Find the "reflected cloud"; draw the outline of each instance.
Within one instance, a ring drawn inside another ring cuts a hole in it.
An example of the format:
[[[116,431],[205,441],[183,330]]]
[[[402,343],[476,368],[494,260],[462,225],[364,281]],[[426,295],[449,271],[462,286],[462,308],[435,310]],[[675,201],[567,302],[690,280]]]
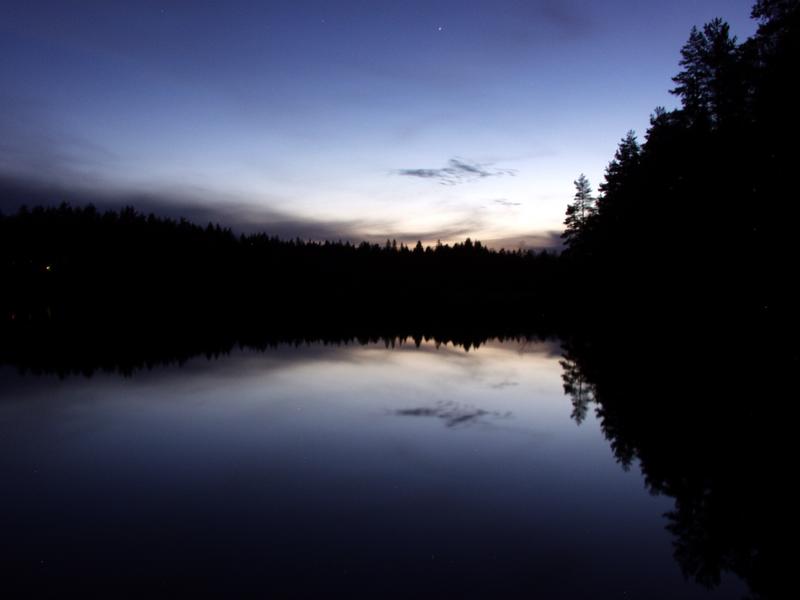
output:
[[[512,351],[516,354],[536,354],[545,356],[551,358],[560,358],[563,354],[563,347],[562,343],[559,339],[547,337],[543,337],[535,338],[531,336],[526,337],[510,337],[504,338],[496,336],[485,342],[484,347],[507,351]]]
[[[554,344],[524,335],[485,337],[454,332],[439,332],[435,334],[390,336],[362,333],[337,336],[309,335],[302,337],[263,334],[259,336],[251,332],[246,340],[211,335],[194,339],[189,345],[182,336],[161,335],[155,344],[153,337],[116,336],[109,338],[86,335],[82,338],[44,337],[27,349],[10,339],[0,339],[0,365],[12,365],[21,374],[90,377],[100,372],[115,373],[127,377],[145,371],[172,371],[171,366],[187,372],[205,372],[220,358],[235,354],[246,354],[264,370],[315,361],[360,363],[377,359],[387,361],[400,353],[434,354],[464,368],[467,375],[473,378],[481,363],[471,359],[480,348],[520,354],[531,353],[554,356]],[[493,379],[503,380],[506,374],[494,374]],[[225,361],[221,361],[213,368],[224,369]]]
[[[396,410],[392,413],[397,416],[418,417],[430,417],[440,419],[444,422],[446,427],[451,428],[482,423],[486,423],[484,419],[488,417],[498,419],[512,418],[512,412],[489,411],[472,406],[450,401],[440,401],[433,406],[412,408]]]

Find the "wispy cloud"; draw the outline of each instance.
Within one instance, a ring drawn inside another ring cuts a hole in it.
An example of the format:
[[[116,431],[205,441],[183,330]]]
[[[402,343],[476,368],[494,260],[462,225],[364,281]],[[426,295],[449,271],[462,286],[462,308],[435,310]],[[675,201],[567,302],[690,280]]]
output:
[[[12,174],[18,177],[53,181],[80,181],[85,182],[95,179],[95,173],[106,170],[117,162],[118,158],[115,153],[85,137],[66,130],[60,123],[47,103],[31,98],[0,94],[0,174]]]
[[[520,206],[522,204],[519,202],[515,202],[502,198],[498,199],[496,199],[492,200],[492,202],[501,206],[508,207]]]
[[[454,185],[485,178],[505,175],[514,176],[517,172],[512,169],[502,169],[494,168],[489,164],[473,162],[457,157],[449,160],[446,167],[438,168],[426,168],[400,169],[394,172],[399,175],[404,176],[435,180],[442,185]]]
[[[117,210],[124,206],[131,206],[141,213],[153,213],[160,216],[176,219],[184,218],[197,224],[217,223],[243,233],[265,232],[286,239],[298,237],[305,240],[357,240],[359,231],[376,226],[372,222],[357,219],[345,220],[320,220],[278,210],[265,205],[222,196],[217,192],[197,186],[182,188],[159,188],[147,191],[62,183],[36,180],[26,177],[5,174],[0,171],[0,213],[14,213],[21,206],[54,206],[63,202],[76,206],[92,204],[101,210]]]
[[[542,250],[561,251],[564,246],[560,231],[544,231],[521,235],[481,240],[486,246],[493,248],[517,249],[526,250]]]
[[[461,214],[430,229],[409,229],[400,222],[361,219],[339,220],[324,220],[277,210],[264,205],[230,199],[215,201],[215,191],[198,188],[144,191],[102,189],[86,186],[72,186],[59,183],[48,183],[0,173],[0,211],[7,214],[15,212],[21,206],[51,206],[66,202],[76,206],[91,203],[103,210],[132,206],[142,213],[151,213],[176,219],[183,218],[198,224],[217,223],[243,233],[263,232],[285,239],[322,240],[382,243],[387,239],[395,239],[399,243],[414,244],[418,239],[427,245],[440,240],[447,242],[471,237],[476,240],[476,232],[485,231],[491,224],[486,214],[478,210]],[[558,231],[543,231],[512,237],[479,240],[486,246],[497,249],[561,249],[563,242]]]
[[[434,227],[423,229],[410,229],[400,221],[359,219],[325,220],[274,209],[267,205],[244,201],[234,197],[219,198],[219,194],[213,190],[200,187],[159,189],[145,191],[41,181],[27,177],[5,174],[0,171],[0,211],[7,214],[16,212],[20,206],[52,206],[65,202],[75,206],[93,204],[101,210],[118,209],[123,206],[131,206],[143,213],[151,213],[175,219],[184,218],[198,224],[217,223],[242,233],[264,232],[285,239],[323,240],[382,243],[387,239],[395,239],[399,243],[413,244],[419,239],[425,244],[433,244],[438,240],[448,242],[476,236],[476,232],[486,230],[490,224],[488,216],[479,210],[462,212]],[[509,239],[509,248],[517,248],[520,242],[516,239]]]

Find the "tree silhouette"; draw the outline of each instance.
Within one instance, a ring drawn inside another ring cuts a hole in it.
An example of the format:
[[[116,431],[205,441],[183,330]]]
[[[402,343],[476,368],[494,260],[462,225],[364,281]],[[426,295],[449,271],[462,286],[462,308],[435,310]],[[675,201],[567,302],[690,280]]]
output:
[[[579,425],[584,421],[587,415],[589,405],[594,399],[594,387],[586,378],[580,366],[574,358],[566,351],[563,357],[559,362],[563,370],[562,375],[563,388],[565,395],[569,396],[573,407],[571,418]]]
[[[604,197],[614,194],[622,190],[636,172],[641,159],[641,147],[633,130],[629,130],[625,137],[621,141],[613,159],[606,168],[604,182],[598,187],[602,197],[598,200],[598,208],[601,213],[604,208],[603,203]]]
[[[687,42],[682,48],[680,65],[684,69],[672,79],[678,85],[670,92],[681,97],[684,114],[693,125],[709,125],[716,126],[733,117],[737,109],[741,108],[744,86],[738,71],[740,67],[738,50],[735,37],[731,37],[729,24],[718,18],[706,24],[702,30],[693,27]]]
[[[795,141],[800,135],[800,122],[796,108],[800,99],[792,84],[800,57],[800,3],[796,0],[762,0],[756,3],[752,14],[759,22],[757,33],[740,45],[724,21],[716,18],[700,28],[693,28],[681,51],[680,67],[672,92],[681,97],[681,109],[668,111],[658,107],[652,116],[642,145],[631,132],[623,139],[600,184],[596,213],[586,218],[575,199],[568,209],[563,236],[567,247],[564,257],[565,303],[584,296],[586,287],[605,291],[594,303],[597,316],[649,319],[656,313],[678,322],[690,319],[734,320],[779,326],[780,320],[795,321],[800,297],[786,276],[800,260],[800,248],[795,242],[800,205],[786,201],[797,194],[790,176],[799,159]]]
[[[572,202],[566,210],[565,229],[562,236],[569,247],[573,246],[587,228],[590,218],[595,214],[596,206],[596,201],[592,194],[592,190],[589,181],[584,174],[581,174],[578,179],[574,181],[576,191]]]

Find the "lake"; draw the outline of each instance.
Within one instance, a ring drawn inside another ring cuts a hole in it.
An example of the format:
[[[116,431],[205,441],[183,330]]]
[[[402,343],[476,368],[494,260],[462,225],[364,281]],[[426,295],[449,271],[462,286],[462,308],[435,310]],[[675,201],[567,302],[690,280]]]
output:
[[[557,342],[493,341],[474,348],[409,340],[402,343],[280,345],[264,351],[238,349],[218,357],[195,357],[180,365],[160,365],[125,376],[111,372],[67,376],[23,374],[8,366],[0,368],[0,518],[3,534],[0,544],[4,580],[29,596],[62,596],[66,589],[111,597],[128,594],[150,596],[194,592],[220,596],[296,597],[325,595],[574,598],[737,598],[747,592],[742,582],[727,574],[712,592],[682,576],[664,514],[674,509],[674,498],[649,493],[636,460],[625,469],[615,458],[592,405],[579,423],[564,388],[561,346]]]

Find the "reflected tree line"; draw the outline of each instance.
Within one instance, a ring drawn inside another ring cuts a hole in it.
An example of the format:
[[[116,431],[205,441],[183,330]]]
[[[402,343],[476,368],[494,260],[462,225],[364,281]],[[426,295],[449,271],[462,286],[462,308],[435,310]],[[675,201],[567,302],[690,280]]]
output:
[[[787,528],[794,519],[790,488],[794,464],[792,451],[796,393],[786,375],[800,372],[800,355],[795,338],[780,340],[738,335],[722,339],[715,333],[696,331],[690,336],[667,338],[629,331],[615,336],[573,336],[565,340],[562,376],[565,392],[573,404],[572,418],[579,424],[593,411],[618,463],[626,470],[638,464],[649,492],[674,498],[674,507],[665,517],[673,539],[674,556],[686,577],[713,589],[727,572],[746,581],[752,598],[783,598],[794,582],[789,581],[793,570],[787,550],[794,541]]]
[[[102,337],[96,331],[86,338],[80,337],[80,331],[73,328],[56,330],[24,329],[26,335],[3,339],[0,345],[0,363],[14,367],[22,374],[52,374],[63,378],[75,375],[89,377],[102,372],[131,376],[139,371],[174,365],[179,366],[194,358],[216,359],[238,351],[265,351],[291,347],[329,346],[334,347],[381,345],[390,350],[432,344],[437,350],[442,346],[452,346],[469,353],[492,341],[524,343],[546,341],[547,336],[540,334],[520,334],[513,330],[498,334],[497,330],[435,328],[424,333],[417,327],[403,330],[381,329],[322,328],[314,326],[304,330],[293,324],[287,328],[253,329],[247,332],[214,331],[178,328],[168,333],[162,332],[154,339],[150,330],[121,332],[112,328]]]

